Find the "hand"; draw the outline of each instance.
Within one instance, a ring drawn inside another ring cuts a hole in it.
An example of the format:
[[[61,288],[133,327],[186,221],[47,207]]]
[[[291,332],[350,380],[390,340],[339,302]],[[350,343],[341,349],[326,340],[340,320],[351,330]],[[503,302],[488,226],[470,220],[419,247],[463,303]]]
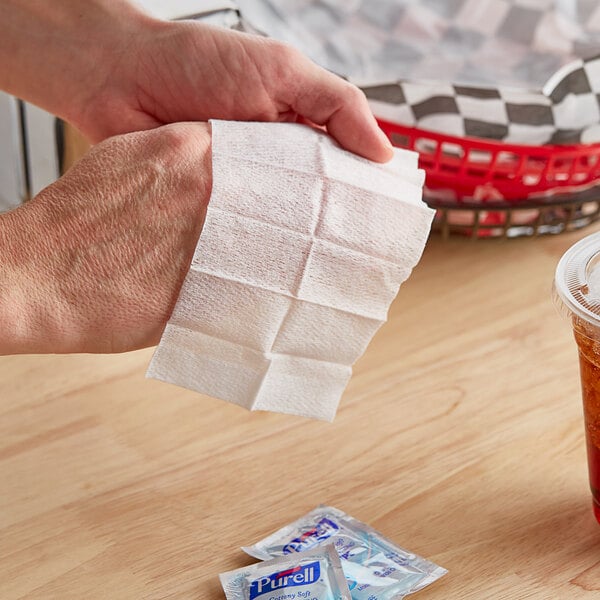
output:
[[[0,217],[0,275],[5,285],[0,288],[0,354],[42,352],[120,352],[156,344],[171,313],[192,257],[203,223],[212,183],[209,125],[188,123],[168,125],[149,131],[119,136],[98,144],[63,177],[21,208]]]
[[[36,0],[3,0],[0,4],[0,88],[43,107],[73,124],[95,143],[114,134],[147,129],[177,121],[206,121],[212,118],[235,120],[285,121],[300,118],[322,126],[345,148],[377,161],[387,161],[392,155],[391,145],[376,123],[363,93],[351,84],[317,66],[297,51],[279,42],[257,36],[212,27],[193,21],[166,22],[151,18],[126,0],[59,0],[49,3]]]
[[[144,25],[127,50],[115,48],[121,58],[108,77],[100,79],[102,86],[92,87],[77,125],[95,141],[116,133],[154,127],[166,123],[178,121],[219,119],[259,121],[289,121],[302,117],[316,124],[326,126],[327,130],[345,148],[375,160],[384,161],[391,157],[391,145],[378,128],[364,95],[358,88],[317,66],[299,52],[279,42],[234,31],[224,30],[193,22],[155,23]]]

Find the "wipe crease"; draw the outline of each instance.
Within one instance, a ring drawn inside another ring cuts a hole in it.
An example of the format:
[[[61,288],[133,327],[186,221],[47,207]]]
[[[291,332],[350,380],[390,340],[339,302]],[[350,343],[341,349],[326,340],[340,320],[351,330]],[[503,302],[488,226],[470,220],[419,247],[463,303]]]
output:
[[[414,153],[398,150],[389,164],[379,165],[340,149],[326,134],[299,124],[212,121],[213,188],[204,226],[175,307],[146,375],[256,410],[269,410],[332,421],[341,395],[351,376],[351,365],[362,355],[371,339],[386,318],[389,305],[421,256],[434,213],[421,200],[423,176]]]

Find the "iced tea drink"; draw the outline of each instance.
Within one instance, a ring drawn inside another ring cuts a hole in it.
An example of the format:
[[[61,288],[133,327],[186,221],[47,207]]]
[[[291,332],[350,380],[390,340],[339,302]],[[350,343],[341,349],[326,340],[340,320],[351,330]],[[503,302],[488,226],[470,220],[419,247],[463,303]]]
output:
[[[562,311],[570,319],[579,353],[580,373],[584,415],[590,485],[592,493],[594,514],[600,524],[600,233],[595,233],[581,240],[569,249],[562,257],[557,267],[554,284],[555,297]]]
[[[575,339],[579,350],[580,372],[582,391],[590,484],[593,498],[593,505],[596,518],[600,523],[600,329],[577,317],[573,317],[573,322]]]

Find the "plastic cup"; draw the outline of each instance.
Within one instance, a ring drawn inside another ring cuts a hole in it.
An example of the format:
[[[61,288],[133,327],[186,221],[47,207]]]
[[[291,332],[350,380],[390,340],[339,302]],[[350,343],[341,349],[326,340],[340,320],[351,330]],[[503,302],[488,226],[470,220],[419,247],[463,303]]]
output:
[[[561,310],[570,320],[579,353],[580,372],[587,448],[590,488],[592,492],[594,514],[600,524],[600,232],[586,237],[575,244],[564,254],[557,266],[554,283],[555,300]]]

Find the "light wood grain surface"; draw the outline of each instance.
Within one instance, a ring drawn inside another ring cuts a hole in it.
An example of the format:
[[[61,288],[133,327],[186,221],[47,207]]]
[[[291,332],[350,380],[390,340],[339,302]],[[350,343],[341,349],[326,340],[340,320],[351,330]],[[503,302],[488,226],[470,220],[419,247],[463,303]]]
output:
[[[322,503],[329,503],[374,526],[405,547],[448,567],[450,574],[414,596],[415,600],[600,599],[600,527],[593,518],[588,487],[576,350],[568,325],[561,321],[551,301],[551,282],[558,257],[575,241],[598,227],[571,234],[535,240],[481,241],[432,239],[412,277],[401,289],[388,321],[360,360],[333,425],[267,413],[247,413],[242,408],[143,378],[152,350],[117,356],[45,356],[9,357],[0,359],[0,599],[223,599],[217,573],[253,562],[239,549]]]

